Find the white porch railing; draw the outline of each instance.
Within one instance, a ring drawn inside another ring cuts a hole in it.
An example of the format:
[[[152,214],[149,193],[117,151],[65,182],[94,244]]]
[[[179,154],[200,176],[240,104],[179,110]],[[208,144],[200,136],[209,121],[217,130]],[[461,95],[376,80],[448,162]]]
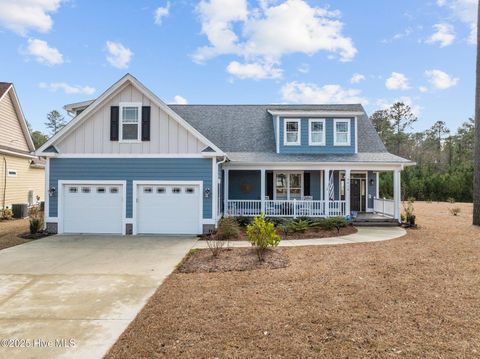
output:
[[[295,218],[300,217],[325,217],[325,201],[311,200],[265,200],[265,207],[264,211],[266,216],[271,217],[291,217]],[[226,212],[228,216],[256,216],[261,214],[262,208],[262,201],[258,200],[227,200],[227,210]],[[346,216],[346,201],[329,201],[329,212],[328,216]]]
[[[395,200],[374,198],[374,212],[377,213],[392,217],[394,217],[395,211]]]

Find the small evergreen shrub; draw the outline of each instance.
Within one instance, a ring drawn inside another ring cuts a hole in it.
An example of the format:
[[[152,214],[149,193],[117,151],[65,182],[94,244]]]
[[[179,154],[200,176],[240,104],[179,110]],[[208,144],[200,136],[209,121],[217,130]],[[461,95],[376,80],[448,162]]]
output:
[[[240,233],[240,228],[238,222],[232,217],[224,217],[219,222],[216,234],[217,239],[220,240],[226,241],[239,237]]]
[[[264,261],[264,254],[268,247],[277,247],[281,240],[281,237],[277,233],[275,227],[273,223],[265,219],[265,215],[263,213],[259,216],[255,217],[252,223],[247,226],[247,237],[249,241],[255,248],[259,261]]]
[[[451,197],[449,197],[448,199],[447,197],[447,202],[452,204],[455,203],[455,198]]]
[[[309,220],[305,219],[296,219],[298,220],[294,220],[289,223],[290,229],[293,233],[298,232],[303,233],[310,228],[311,223]]]
[[[1,214],[0,218],[2,219],[9,220],[13,218],[13,212],[10,208],[6,207],[0,214]]]
[[[343,228],[347,226],[348,222],[344,217],[338,217],[330,217],[326,219],[326,221],[331,230],[332,229],[334,228],[337,229],[337,234],[339,234],[341,228]]]
[[[36,218],[30,218],[30,234],[37,234],[41,229],[42,223],[40,219]]]
[[[251,223],[253,219],[250,217],[240,216],[235,218],[240,227],[246,227]]]

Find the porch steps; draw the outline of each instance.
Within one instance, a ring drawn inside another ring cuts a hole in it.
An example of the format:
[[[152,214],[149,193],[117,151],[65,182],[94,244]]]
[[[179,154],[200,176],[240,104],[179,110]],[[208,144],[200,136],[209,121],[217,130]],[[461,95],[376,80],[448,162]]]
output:
[[[385,218],[380,218],[376,217],[378,218],[358,218],[353,221],[353,225],[359,227],[390,227],[399,226],[399,225],[398,221],[392,218],[384,217]]]

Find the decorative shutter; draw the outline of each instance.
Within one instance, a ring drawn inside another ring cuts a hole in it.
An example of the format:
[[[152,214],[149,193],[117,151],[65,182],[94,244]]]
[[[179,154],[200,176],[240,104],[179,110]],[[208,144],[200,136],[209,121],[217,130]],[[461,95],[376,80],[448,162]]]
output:
[[[310,196],[310,173],[306,172],[304,174],[304,196]]]
[[[119,139],[119,106],[111,106],[110,130],[110,140],[113,141],[118,141]]]
[[[151,107],[149,106],[143,106],[142,109],[142,117],[141,132],[142,130],[141,137],[142,141],[150,141],[150,119]]]
[[[270,200],[273,200],[273,173],[271,172],[267,172],[266,175],[267,188],[266,193]]]

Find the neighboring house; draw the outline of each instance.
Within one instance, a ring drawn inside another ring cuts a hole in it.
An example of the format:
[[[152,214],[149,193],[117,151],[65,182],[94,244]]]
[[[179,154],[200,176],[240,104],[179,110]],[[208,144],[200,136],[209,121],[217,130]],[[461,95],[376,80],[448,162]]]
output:
[[[47,159],[46,175],[50,194],[46,202],[48,231],[63,233],[174,234],[198,234],[213,229],[222,216],[253,216],[265,212],[267,216],[288,217],[312,216],[317,217],[345,215],[355,212],[384,212],[399,220],[400,215],[400,173],[403,167],[414,163],[387,152],[361,105],[167,105],[131,75],[127,74],[95,100],[65,106],[76,117],[36,152]],[[378,174],[383,171],[394,172],[395,197],[391,202],[378,199]]]
[[[37,202],[37,195],[42,201],[44,198],[45,181],[44,166],[44,162],[39,160],[34,154],[35,148],[13,84],[9,83],[0,82],[0,210],[7,208],[11,208],[12,204],[33,204]]]

